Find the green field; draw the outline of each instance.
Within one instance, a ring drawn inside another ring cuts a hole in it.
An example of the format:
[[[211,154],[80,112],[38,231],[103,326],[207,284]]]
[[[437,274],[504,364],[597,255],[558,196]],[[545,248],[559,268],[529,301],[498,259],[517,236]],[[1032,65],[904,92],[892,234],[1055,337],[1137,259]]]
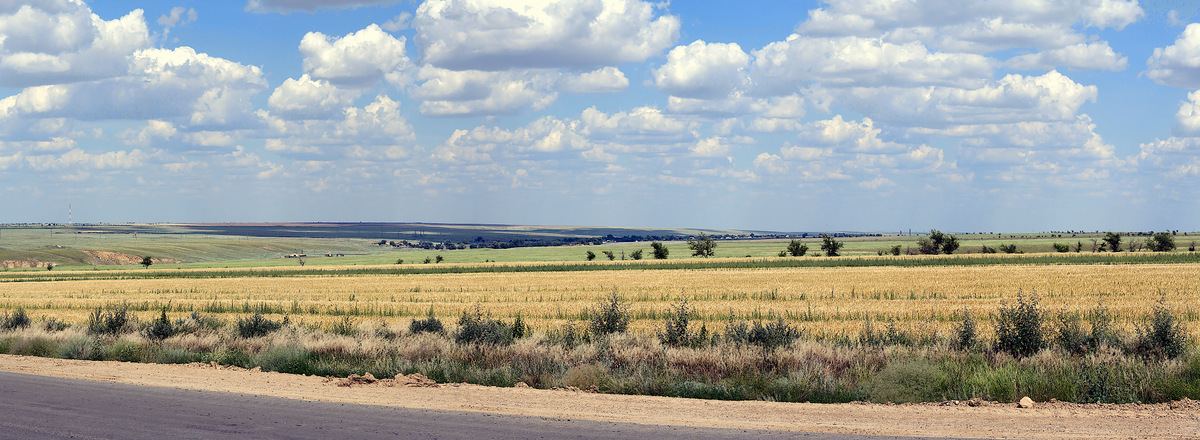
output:
[[[640,250],[650,257],[650,242],[616,242],[594,245],[443,250],[378,246],[380,240],[467,242],[475,240],[545,240],[612,235],[664,236],[699,233],[690,229],[659,229],[400,224],[282,224],[278,225],[137,225],[65,226],[0,226],[0,261],[48,262],[60,268],[127,268],[131,266],[96,261],[83,251],[107,251],[140,257],[149,256],[172,263],[155,266],[166,268],[216,268],[300,266],[299,260],[282,257],[292,254],[307,254],[306,266],[335,266],[397,264],[415,264],[441,256],[446,263],[581,261],[589,250],[601,261],[606,260],[605,251],[612,252],[617,259],[632,259],[633,252]],[[1052,244],[1082,245],[1083,253],[1091,252],[1093,239],[1098,239],[1104,234],[1029,234],[956,234],[962,245],[956,254],[979,253],[982,247],[1015,244],[1020,253],[1053,253]],[[716,257],[774,258],[790,241],[782,238],[758,239],[745,238],[752,232],[707,230],[711,234],[739,235],[741,239],[717,240]],[[838,238],[846,245],[841,252],[843,256],[873,256],[899,245],[905,250],[915,246],[920,236],[883,235]],[[685,241],[666,241],[671,260],[693,258]],[[813,232],[801,240],[809,246],[808,256],[820,255],[820,240]],[[1175,236],[1180,251],[1186,250],[1198,234],[1185,232]],[[1125,241],[1144,240],[1141,236],[1126,236]]]

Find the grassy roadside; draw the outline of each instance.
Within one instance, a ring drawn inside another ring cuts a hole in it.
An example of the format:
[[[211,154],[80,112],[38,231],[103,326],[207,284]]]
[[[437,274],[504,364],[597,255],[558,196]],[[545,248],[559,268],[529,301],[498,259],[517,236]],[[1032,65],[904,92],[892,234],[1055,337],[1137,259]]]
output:
[[[1026,395],[1038,401],[1148,403],[1200,397],[1200,354],[1190,342],[1161,346],[1154,342],[1160,322],[1149,323],[1135,334],[1118,334],[1105,329],[1105,320],[1094,315],[1055,315],[1033,308],[1034,314],[1022,314],[1021,304],[998,312],[1018,321],[1036,316],[1037,348],[1025,354],[1012,343],[1026,344],[997,328],[995,340],[980,340],[973,325],[963,324],[953,332],[926,333],[866,322],[861,333],[815,340],[801,327],[769,322],[729,322],[723,329],[679,327],[679,319],[669,319],[657,335],[621,332],[619,303],[614,316],[598,305],[593,319],[546,332],[527,332],[519,323],[498,321],[479,313],[464,313],[456,325],[445,325],[434,319],[414,319],[407,328],[392,327],[380,321],[345,319],[328,326],[318,327],[253,315],[227,323],[200,313],[172,321],[164,318],[138,324],[119,307],[97,310],[88,322],[68,324],[51,319],[10,326],[14,318],[6,314],[0,336],[0,353],[63,358],[163,363],[209,362],[288,373],[343,377],[369,373],[380,379],[419,372],[439,382],[462,382],[495,386],[571,387],[609,393],[737,400],[844,402],[859,400],[890,402],[970,400],[1012,402]]]

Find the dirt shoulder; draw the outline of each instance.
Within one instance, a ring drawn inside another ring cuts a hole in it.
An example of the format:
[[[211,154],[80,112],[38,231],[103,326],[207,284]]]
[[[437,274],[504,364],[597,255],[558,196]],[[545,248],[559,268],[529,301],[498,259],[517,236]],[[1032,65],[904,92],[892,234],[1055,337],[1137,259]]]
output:
[[[252,394],[317,401],[342,402],[404,407],[666,425],[836,433],[937,437],[1016,438],[1178,439],[1195,438],[1200,431],[1200,402],[1188,401],[1151,405],[1081,405],[1061,403],[1040,403],[1031,409],[1021,409],[1012,404],[993,404],[981,406],[924,404],[918,405],[831,404],[713,401],[690,399],[594,394],[587,392],[488,387],[460,384],[431,384],[418,376],[379,381],[368,380],[351,381],[255,371],[208,365],[167,365],[69,360],[0,355],[0,370],[13,372],[150,386]]]

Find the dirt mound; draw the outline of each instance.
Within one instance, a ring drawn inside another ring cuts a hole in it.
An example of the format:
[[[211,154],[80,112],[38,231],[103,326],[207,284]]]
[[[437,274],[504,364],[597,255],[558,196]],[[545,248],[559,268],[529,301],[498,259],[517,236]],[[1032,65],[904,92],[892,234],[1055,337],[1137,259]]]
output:
[[[130,254],[109,251],[89,250],[82,250],[82,252],[88,256],[87,263],[94,265],[126,265],[141,264],[143,257]],[[153,264],[174,264],[181,263],[180,260],[169,258],[152,258]]]
[[[369,385],[379,385],[389,387],[399,386],[408,387],[428,387],[435,388],[439,385],[434,381],[419,373],[416,373],[405,376],[398,376],[394,379],[376,379],[370,372],[363,375],[351,374],[349,377],[340,379],[327,378],[325,383],[335,382],[338,387],[347,387]]]
[[[46,267],[54,263],[35,260],[36,259],[25,259],[23,260],[6,260],[0,261],[0,268],[10,269],[17,268],[31,268]]]

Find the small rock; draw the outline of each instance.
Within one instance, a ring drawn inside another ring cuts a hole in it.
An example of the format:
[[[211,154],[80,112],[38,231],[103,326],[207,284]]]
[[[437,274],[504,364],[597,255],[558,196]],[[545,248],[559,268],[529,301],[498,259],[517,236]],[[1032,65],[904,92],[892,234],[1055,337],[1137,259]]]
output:
[[[980,398],[979,397],[975,397],[975,398],[970,399],[966,402],[968,406],[973,407],[977,407],[984,406],[985,402]]]
[[[530,388],[530,386],[526,383],[522,381],[523,382],[519,382],[513,387],[518,388]]]
[[[1021,408],[1032,408],[1034,405],[1034,401],[1027,396],[1024,396],[1018,403],[1018,407]]]

